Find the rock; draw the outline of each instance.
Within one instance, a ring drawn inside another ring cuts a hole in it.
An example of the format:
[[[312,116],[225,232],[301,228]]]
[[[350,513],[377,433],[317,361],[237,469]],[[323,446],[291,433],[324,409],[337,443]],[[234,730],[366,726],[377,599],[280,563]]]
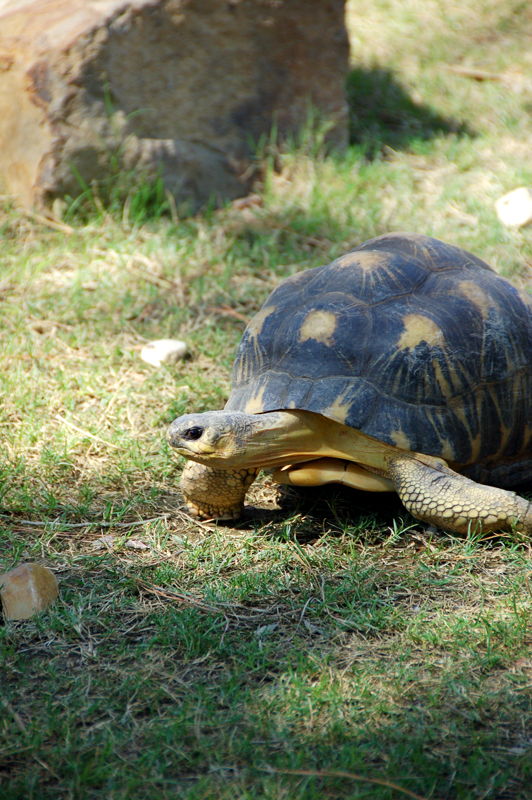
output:
[[[511,227],[520,227],[532,222],[532,191],[526,187],[521,187],[508,193],[497,200],[496,204],[496,210],[499,220],[505,225]]]
[[[49,569],[36,563],[27,563],[0,575],[0,592],[5,618],[11,620],[20,620],[27,619],[47,608],[58,596],[58,586],[56,578]]]
[[[158,368],[163,363],[171,363],[185,357],[187,350],[186,342],[170,339],[162,339],[150,342],[143,348],[140,354],[142,360]]]
[[[136,539],[129,539],[125,541],[124,546],[127,548],[138,550],[148,550],[151,548],[140,540]]]
[[[115,541],[115,536],[111,535],[112,534],[108,534],[100,537],[92,544],[94,549],[110,548],[114,547]]]
[[[328,138],[335,147],[347,142],[347,116],[344,87],[348,64],[348,43],[344,23],[344,0],[0,0],[0,174],[8,190],[27,206],[49,206],[66,195],[77,196],[85,189],[120,192],[124,197],[144,180],[162,179],[164,188],[192,211],[208,201],[234,198],[248,194],[253,174],[252,145],[269,136],[273,121],[281,140],[295,133],[307,120],[310,106],[334,122]]]

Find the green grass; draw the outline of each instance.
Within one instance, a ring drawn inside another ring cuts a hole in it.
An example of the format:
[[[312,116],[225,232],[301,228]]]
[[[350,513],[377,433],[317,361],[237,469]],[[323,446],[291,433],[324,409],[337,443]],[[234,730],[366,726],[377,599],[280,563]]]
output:
[[[528,799],[532,774],[531,547],[509,536],[461,539],[426,529],[406,513],[398,500],[333,489],[279,495],[265,475],[253,488],[245,518],[233,526],[194,523],[187,515],[177,486],[182,465],[163,441],[167,424],[180,413],[222,407],[229,391],[232,357],[245,323],[281,279],[299,270],[325,263],[372,236],[396,229],[426,232],[473,251],[524,288],[532,289],[532,229],[505,230],[496,219],[494,202],[504,191],[532,183],[530,11],[523,2],[359,1],[347,5],[354,61],[348,84],[352,142],[346,155],[324,154],[319,131],[309,128],[298,144],[277,153],[266,147],[258,202],[179,219],[161,193],[142,186],[126,207],[78,204],[64,215],[71,232],[51,230],[18,211],[6,197],[0,205],[0,379],[3,401],[0,417],[0,571],[32,559],[52,567],[60,584],[60,600],[33,620],[0,626],[0,792],[1,800],[75,798],[224,800],[421,797],[434,800]],[[191,358],[175,366],[153,369],[139,359],[145,341],[172,336],[187,340]],[[448,67],[483,70],[499,79],[477,81]]]

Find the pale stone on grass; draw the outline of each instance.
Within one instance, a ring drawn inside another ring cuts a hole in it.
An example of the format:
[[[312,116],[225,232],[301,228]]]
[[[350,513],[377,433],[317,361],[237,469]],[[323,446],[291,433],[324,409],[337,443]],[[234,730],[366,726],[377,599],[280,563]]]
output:
[[[187,346],[185,342],[179,340],[169,339],[163,339],[150,342],[144,346],[140,354],[142,360],[153,366],[158,367],[165,363],[173,363],[185,357],[187,353]]]
[[[529,224],[532,220],[532,191],[527,187],[521,187],[508,193],[497,200],[496,205],[496,209],[499,220],[505,225],[509,227],[520,227]]]
[[[9,620],[23,620],[31,617],[47,608],[58,596],[58,586],[56,578],[49,569],[36,563],[26,563],[0,575],[0,594],[5,618]]]

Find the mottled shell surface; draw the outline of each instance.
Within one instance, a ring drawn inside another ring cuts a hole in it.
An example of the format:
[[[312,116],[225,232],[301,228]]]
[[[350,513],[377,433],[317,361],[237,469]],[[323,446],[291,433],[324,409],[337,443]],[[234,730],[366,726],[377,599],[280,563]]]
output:
[[[371,240],[328,265],[299,273],[280,283],[246,329],[238,349],[233,372],[233,387],[226,408],[254,413],[284,409],[303,409],[321,414],[391,445],[440,457],[460,467],[485,466],[486,476],[502,464],[501,478],[494,481],[504,485],[506,472],[518,474],[521,463],[528,478],[532,444],[532,297],[495,273],[487,264],[464,250],[418,234],[390,234]]]

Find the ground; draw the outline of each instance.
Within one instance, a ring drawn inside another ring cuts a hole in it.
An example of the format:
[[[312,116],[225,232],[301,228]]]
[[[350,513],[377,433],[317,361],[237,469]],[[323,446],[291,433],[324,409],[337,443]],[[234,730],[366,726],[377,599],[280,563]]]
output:
[[[144,186],[123,205],[116,196],[104,204],[94,188],[51,224],[22,212],[5,196],[0,205],[1,468],[0,570],[33,559],[55,570],[61,597],[53,608],[31,621],[0,626],[0,784],[4,798],[199,798],[311,800],[317,798],[527,799],[532,775],[530,542],[509,535],[460,539],[419,525],[392,496],[371,496],[332,488],[280,494],[264,475],[253,489],[244,520],[234,525],[196,522],[187,515],[177,484],[183,464],[165,445],[165,427],[178,414],[222,407],[229,392],[231,362],[244,325],[284,276],[327,262],[369,238],[393,230],[421,231],[471,250],[526,290],[532,288],[532,230],[503,228],[493,206],[502,193],[532,182],[532,56],[529,45],[532,18],[528,5],[514,0],[445,2],[358,1],[347,4],[353,63],[348,84],[353,140],[347,154],[326,154],[323,127],[314,122],[291,148],[265,147],[257,156],[263,174],[252,198],[181,220],[163,195]],[[145,341],[169,336],[186,340],[191,356],[184,362],[155,370],[138,357]]]

